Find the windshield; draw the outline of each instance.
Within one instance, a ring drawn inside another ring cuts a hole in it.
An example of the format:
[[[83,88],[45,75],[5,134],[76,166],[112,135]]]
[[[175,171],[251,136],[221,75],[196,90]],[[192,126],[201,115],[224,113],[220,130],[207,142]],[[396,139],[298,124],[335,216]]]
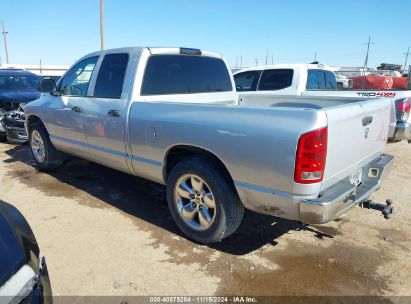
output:
[[[0,92],[14,91],[37,90],[40,77],[35,75],[0,75]]]

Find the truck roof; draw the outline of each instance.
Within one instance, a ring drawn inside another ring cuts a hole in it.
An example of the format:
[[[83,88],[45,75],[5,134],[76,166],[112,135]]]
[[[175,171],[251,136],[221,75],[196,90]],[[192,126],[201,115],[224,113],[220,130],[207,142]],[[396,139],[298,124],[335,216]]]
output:
[[[241,69],[235,72],[234,74],[247,71],[257,71],[271,69],[302,69],[306,70],[313,69],[327,70],[331,71],[331,70],[327,65],[319,64],[274,64],[276,65],[271,65],[259,66]]]
[[[25,75],[37,75],[29,71],[22,69],[6,68],[4,69],[0,68],[0,75],[12,75],[16,76],[20,75],[24,76]]]
[[[96,56],[102,54],[110,53],[131,52],[139,52],[143,49],[147,50],[152,54],[177,54],[198,55],[218,58],[222,59],[222,55],[217,53],[198,49],[194,48],[178,47],[124,47],[120,48],[116,48],[108,49],[101,51],[97,51],[89,54],[83,57]]]

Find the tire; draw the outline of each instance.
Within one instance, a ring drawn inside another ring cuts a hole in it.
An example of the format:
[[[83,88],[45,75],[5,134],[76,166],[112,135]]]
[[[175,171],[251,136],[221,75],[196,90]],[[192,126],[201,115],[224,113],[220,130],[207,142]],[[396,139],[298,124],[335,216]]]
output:
[[[214,162],[208,158],[199,156],[190,158],[177,164],[171,171],[167,181],[167,199],[169,208],[172,216],[177,225],[184,234],[189,238],[200,243],[208,244],[218,242],[235,232],[241,223],[243,217],[244,209],[243,205],[240,200],[230,177]],[[203,192],[198,196],[196,189],[202,180]],[[178,191],[178,185],[182,186]],[[184,197],[179,194],[183,193]]]
[[[53,170],[59,167],[63,164],[64,158],[64,153],[56,149],[51,142],[49,138],[49,135],[43,124],[39,121],[35,121],[30,125],[29,134],[29,144],[30,150],[39,170],[44,171],[48,171]],[[44,148],[44,155],[39,148],[40,141]]]
[[[0,142],[4,142],[3,143],[7,141],[7,137],[5,133],[0,133]]]

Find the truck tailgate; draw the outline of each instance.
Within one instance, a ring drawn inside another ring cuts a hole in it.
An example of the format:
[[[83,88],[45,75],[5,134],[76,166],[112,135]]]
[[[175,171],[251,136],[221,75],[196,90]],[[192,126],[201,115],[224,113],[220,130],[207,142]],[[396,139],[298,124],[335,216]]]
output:
[[[328,147],[326,164],[322,189],[325,189],[342,179],[351,175],[355,178],[359,179],[359,169],[383,152],[387,139],[389,126],[391,107],[390,99],[385,98],[380,99],[372,99],[325,109],[328,120]]]

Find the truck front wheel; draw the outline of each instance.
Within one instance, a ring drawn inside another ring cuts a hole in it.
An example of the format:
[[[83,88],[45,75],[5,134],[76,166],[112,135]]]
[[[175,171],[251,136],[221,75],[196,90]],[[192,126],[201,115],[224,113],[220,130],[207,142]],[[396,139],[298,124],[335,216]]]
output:
[[[167,197],[169,208],[173,218],[181,231],[191,239],[201,243],[214,243],[220,241],[234,232],[239,226],[243,216],[244,208],[235,190],[234,186],[230,180],[214,162],[202,157],[193,157],[177,164],[172,170],[168,178],[167,185]]]
[[[29,135],[29,146],[33,157],[36,162],[38,168],[43,171],[52,170],[57,168],[62,165],[64,158],[63,152],[57,150],[50,141],[49,136],[47,131],[41,122],[37,121],[30,124]]]

